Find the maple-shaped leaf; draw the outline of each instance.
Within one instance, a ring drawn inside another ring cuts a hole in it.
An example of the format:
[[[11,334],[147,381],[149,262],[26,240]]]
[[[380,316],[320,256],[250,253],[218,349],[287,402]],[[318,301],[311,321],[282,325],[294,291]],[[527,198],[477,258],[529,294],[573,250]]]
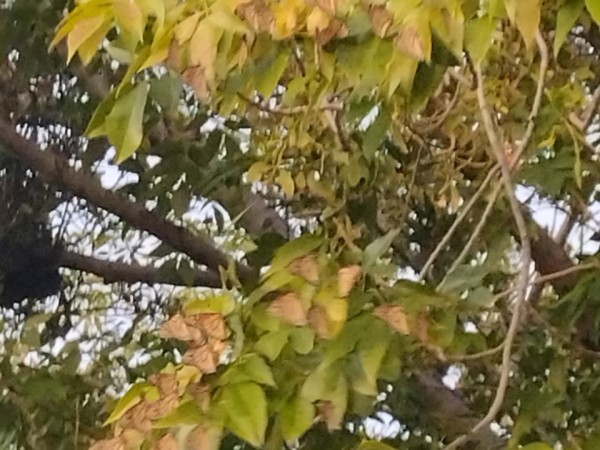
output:
[[[267,310],[272,316],[279,318],[288,323],[298,326],[302,326],[307,324],[307,315],[300,297],[295,292],[288,292],[276,298],[269,306]]]
[[[208,344],[188,349],[183,356],[183,360],[184,364],[188,364],[196,367],[202,371],[203,373],[210,374],[215,372],[219,361],[219,355],[213,352],[213,350],[210,345]]]
[[[379,306],[374,309],[374,315],[389,324],[392,328],[401,333],[406,335],[410,334],[411,329],[409,323],[405,310],[399,305],[384,304]]]
[[[183,341],[201,341],[204,337],[202,331],[196,328],[189,326],[185,321],[184,317],[179,314],[177,314],[162,325],[159,332],[159,336],[166,339],[171,338]]]
[[[289,266],[289,271],[293,274],[301,277],[312,283],[318,283],[320,277],[319,272],[319,268],[316,256],[314,254],[310,254],[296,259],[291,262]]]
[[[156,442],[152,448],[152,450],[178,450],[178,444],[176,438],[169,433],[165,435],[160,439]]]
[[[329,326],[329,318],[326,311],[324,307],[317,305],[311,308],[308,312],[307,318],[310,326],[315,332],[318,337],[323,339],[327,339],[331,338],[331,334]]]
[[[360,277],[362,272],[361,266],[357,265],[353,265],[351,266],[345,267],[339,270],[338,275],[338,292],[341,297],[346,297],[350,292],[353,288]]]

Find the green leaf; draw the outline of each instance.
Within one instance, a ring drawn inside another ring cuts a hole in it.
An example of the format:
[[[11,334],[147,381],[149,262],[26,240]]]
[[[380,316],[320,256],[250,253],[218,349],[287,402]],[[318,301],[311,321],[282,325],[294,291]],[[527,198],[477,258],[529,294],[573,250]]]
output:
[[[225,385],[246,382],[253,382],[270,386],[276,386],[274,381],[271,369],[266,363],[262,357],[256,354],[250,354],[244,356],[226,370],[218,380],[218,385]]]
[[[227,413],[226,426],[235,434],[252,445],[256,447],[263,445],[265,438],[265,433],[267,425],[267,402],[265,394],[263,390],[258,384],[252,383],[242,383],[224,387],[221,393],[220,404]]]
[[[117,161],[121,162],[129,158],[140,146],[143,136],[143,118],[149,87],[148,83],[144,82],[138,85],[130,92],[125,95],[118,98],[111,112],[107,115],[105,125],[105,130],[112,144],[116,147],[117,153]]]
[[[362,370],[368,383],[374,388],[376,388],[379,371],[387,351],[391,336],[386,324],[374,318],[368,329],[369,331],[362,336],[357,348]]]
[[[289,339],[290,345],[295,352],[299,354],[304,355],[310,353],[314,347],[315,332],[311,328],[305,327],[296,327],[291,330]]]
[[[538,31],[541,19],[541,9],[540,0],[506,0],[505,5],[509,17],[516,25],[524,40],[527,47],[531,46]]]
[[[183,84],[180,77],[176,77],[169,74],[157,79],[153,79],[150,83],[150,97],[168,112],[175,111],[179,103],[181,95],[183,91]]]
[[[520,449],[522,450],[553,450],[553,447],[545,443],[541,442],[535,442],[537,443],[533,443],[526,445]]]
[[[120,419],[126,412],[141,401],[144,394],[154,387],[149,382],[141,382],[134,385],[124,396],[120,398],[109,417],[105,422],[103,426],[113,423]]]
[[[286,403],[283,407],[280,413],[280,420],[283,436],[286,441],[293,441],[301,437],[312,425],[315,414],[315,408],[313,404],[307,400],[299,396],[296,396]]]
[[[397,229],[389,232],[384,236],[377,239],[367,246],[363,252],[362,259],[362,267],[365,272],[368,272],[375,264],[379,258],[387,252],[396,236],[399,234],[399,230]]]
[[[294,260],[306,255],[314,250],[322,244],[323,238],[314,234],[305,234],[297,239],[291,241],[279,248],[276,252],[269,271],[270,274],[285,268]]]
[[[588,11],[590,15],[597,24],[600,25],[600,3],[596,0],[585,0],[586,6]]]
[[[289,52],[280,52],[273,64],[265,65],[264,70],[259,71],[257,74],[256,90],[265,98],[270,98],[287,66],[289,56]]]
[[[368,441],[364,441],[358,446],[357,450],[395,450],[395,448],[383,443],[379,441],[371,440],[366,440]]]
[[[585,0],[567,0],[559,9],[557,15],[557,21],[554,40],[553,49],[555,58],[558,55],[559,51],[566,39],[569,33],[577,21],[583,11],[585,4]]]
[[[204,417],[196,402],[192,401],[186,401],[180,405],[177,409],[167,416],[157,421],[154,425],[154,429],[161,429],[187,426],[196,425],[203,422]]]
[[[468,22],[465,31],[465,45],[467,50],[475,63],[483,61],[492,43],[492,37],[497,25],[497,20],[492,20],[486,15],[474,19]]]
[[[222,295],[212,295],[199,299],[192,299],[185,302],[182,307],[183,312],[187,315],[191,315],[205,313],[219,313],[225,316],[229,315],[230,313],[234,311],[236,303],[234,299],[229,295],[224,294]]]
[[[468,289],[480,286],[484,277],[488,274],[489,269],[485,266],[473,266],[468,264],[464,264],[459,266],[453,271],[447,275],[438,288],[438,291],[444,293],[460,293]]]
[[[375,152],[379,147],[385,138],[388,131],[389,131],[391,120],[391,116],[388,107],[380,106],[378,114],[376,118],[367,130],[363,138],[363,145],[362,147],[363,153],[368,160],[371,160],[374,156]]]
[[[289,336],[289,329],[282,329],[282,330],[266,333],[257,341],[254,347],[255,350],[265,356],[271,361],[276,360],[283,348],[287,343]]]

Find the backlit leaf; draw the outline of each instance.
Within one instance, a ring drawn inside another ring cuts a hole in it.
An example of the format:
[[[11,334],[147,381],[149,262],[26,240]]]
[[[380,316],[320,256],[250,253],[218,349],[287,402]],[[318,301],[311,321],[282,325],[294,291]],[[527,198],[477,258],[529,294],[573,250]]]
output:
[[[556,28],[553,47],[555,57],[558,55],[559,51],[583,10],[585,5],[585,0],[568,0],[558,9]]]
[[[252,383],[242,383],[223,387],[220,402],[227,414],[226,425],[232,432],[255,447],[259,447],[264,443],[267,424],[267,402],[265,394],[263,390],[258,384]]]
[[[315,408],[313,404],[300,396],[296,396],[287,402],[283,407],[280,413],[281,426],[284,438],[287,441],[293,441],[299,438],[311,427],[315,414]]]

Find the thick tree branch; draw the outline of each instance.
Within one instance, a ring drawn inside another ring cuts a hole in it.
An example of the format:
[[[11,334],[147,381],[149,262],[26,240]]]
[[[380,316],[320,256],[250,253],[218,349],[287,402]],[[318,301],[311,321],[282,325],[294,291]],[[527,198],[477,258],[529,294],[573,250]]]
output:
[[[18,134],[10,123],[0,120],[0,141],[7,149],[31,168],[39,173],[45,181],[62,190],[68,191],[117,216],[124,221],[135,227],[148,232],[168,244],[174,249],[187,255],[196,262],[218,272],[219,267],[228,267],[228,259],[226,255],[214,247],[212,243],[182,227],[177,225],[150,211],[143,205],[130,200],[122,195],[106,189],[91,175],[73,169],[58,155],[50,151],[42,151],[36,144]],[[242,280],[249,280],[253,275],[253,271],[246,266],[238,265],[238,274]]]
[[[95,274],[102,278],[107,283],[123,282],[132,284],[136,283],[182,285],[186,284],[178,275],[161,272],[158,268],[150,266],[145,266],[133,263],[127,263],[108,261],[67,251],[60,253],[58,264],[62,267]],[[222,287],[222,283],[219,275],[212,271],[207,270],[196,272],[190,286],[217,288]]]

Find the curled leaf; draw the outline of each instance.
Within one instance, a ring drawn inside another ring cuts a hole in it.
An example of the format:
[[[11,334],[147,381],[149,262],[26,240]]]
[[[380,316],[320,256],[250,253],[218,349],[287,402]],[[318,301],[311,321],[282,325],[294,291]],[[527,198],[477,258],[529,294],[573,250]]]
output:
[[[229,330],[225,321],[222,315],[218,313],[204,313],[200,314],[197,314],[184,317],[184,323],[200,330],[208,336],[218,340],[225,340],[229,335]]]
[[[184,364],[188,364],[196,367],[206,374],[215,373],[219,360],[219,355],[213,351],[210,345],[207,344],[188,349],[183,356],[183,360]]]
[[[289,271],[293,274],[301,277],[312,283],[318,283],[320,277],[319,273],[319,269],[316,256],[314,254],[311,254],[298,258],[292,261],[289,266]]]
[[[183,341],[198,341],[203,339],[203,335],[201,330],[190,326],[185,322],[184,317],[179,314],[178,313],[161,326],[159,333],[159,337],[166,339],[172,338],[173,339],[177,339]]]
[[[375,316],[388,323],[392,328],[401,333],[406,335],[410,334],[410,328],[407,316],[403,308],[398,305],[391,305],[387,304],[385,305],[381,305],[375,308],[374,313]]]
[[[177,441],[174,436],[169,433],[164,435],[160,440],[156,442],[152,448],[152,450],[178,450]]]
[[[329,319],[326,311],[324,307],[316,305],[312,307],[308,312],[307,318],[310,326],[315,332],[318,337],[323,339],[327,339],[331,338],[331,335],[329,327]]]

